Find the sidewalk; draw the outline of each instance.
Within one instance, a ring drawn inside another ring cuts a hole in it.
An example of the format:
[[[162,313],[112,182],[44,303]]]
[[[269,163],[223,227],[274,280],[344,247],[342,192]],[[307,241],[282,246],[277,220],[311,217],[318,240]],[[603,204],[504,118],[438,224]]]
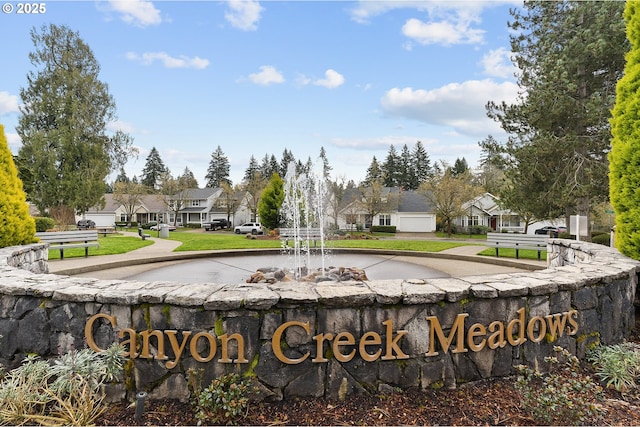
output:
[[[220,253],[220,251],[173,252],[182,242],[159,238],[151,236],[152,244],[124,254],[70,258],[49,261],[49,273],[68,275],[76,275],[118,268],[137,266],[141,269],[148,270],[153,268],[152,263],[174,261],[182,261]],[[490,274],[494,272],[507,272],[513,270],[520,270],[543,269],[547,267],[546,259],[542,261],[530,260],[518,260],[511,258],[500,258],[493,256],[481,256],[476,254],[486,249],[485,245],[475,245],[461,246],[434,253],[429,257],[424,257],[420,263],[442,270],[453,276],[459,277],[472,274]],[[128,232],[121,232],[125,235],[137,237],[138,233]]]

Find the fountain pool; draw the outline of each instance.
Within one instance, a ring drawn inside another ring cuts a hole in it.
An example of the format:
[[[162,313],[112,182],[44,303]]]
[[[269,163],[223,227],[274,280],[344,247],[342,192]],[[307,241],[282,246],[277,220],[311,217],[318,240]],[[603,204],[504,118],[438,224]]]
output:
[[[131,280],[154,281],[168,281],[184,283],[244,283],[257,269],[283,264],[283,255],[274,254],[272,255],[255,255],[224,257],[220,256],[190,260],[168,265],[156,264],[154,269],[124,277]],[[413,260],[409,257],[389,255],[363,254],[337,254],[325,256],[326,267],[333,266],[357,267],[365,270],[369,280],[403,279],[424,279],[442,277],[450,277],[447,273],[422,265],[420,257]]]

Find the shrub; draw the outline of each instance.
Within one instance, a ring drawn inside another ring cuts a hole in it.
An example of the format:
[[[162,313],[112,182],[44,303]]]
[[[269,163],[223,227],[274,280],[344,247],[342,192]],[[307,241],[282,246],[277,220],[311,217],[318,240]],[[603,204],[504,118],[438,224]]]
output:
[[[607,387],[611,387],[621,392],[625,392],[631,389],[636,388],[635,379],[640,373],[640,346],[634,343],[624,343],[610,346],[598,346],[590,350],[587,355],[587,359],[594,365],[596,372],[596,376],[602,380]]]
[[[607,246],[611,245],[610,244],[610,237],[609,233],[599,233],[601,234],[593,235],[592,238],[592,242],[595,243]]]
[[[201,388],[201,383],[203,371],[199,370],[189,369],[188,374],[188,382],[193,394],[192,403],[195,407],[196,411],[195,415],[199,422],[203,424],[208,422],[217,423],[232,423],[239,419],[248,406],[249,398],[252,389],[250,380],[243,380],[237,373],[227,374],[213,380],[209,386],[205,388]]]
[[[555,346],[554,350],[559,356],[544,358],[550,367],[549,374],[543,374],[537,369],[532,369],[523,365],[517,366],[518,376],[516,384],[516,388],[521,395],[523,408],[532,415],[536,424],[541,425],[578,425],[586,423],[596,423],[598,417],[602,410],[600,403],[603,399],[603,391],[599,384],[589,376],[580,373],[580,361],[565,349]]]
[[[391,233],[396,233],[396,226],[387,226],[377,225],[375,226],[371,226],[371,232]]]
[[[2,220],[2,233],[0,233],[0,247],[4,247],[27,244],[35,242],[35,222],[30,214],[22,182],[19,178],[12,154],[8,146],[4,131],[4,126],[0,125],[0,217]]]
[[[184,225],[185,228],[189,228],[196,229],[202,228],[202,225],[199,223],[188,223]]]
[[[90,425],[108,408],[103,403],[104,397],[102,386],[105,382],[112,381],[122,370],[124,362],[122,345],[113,344],[105,352],[97,353],[89,349],[70,352],[54,361],[53,365],[37,356],[28,355],[21,366],[7,373],[0,383],[0,423],[12,425]]]
[[[46,217],[36,217],[35,220],[35,228],[36,232],[44,232],[55,227],[55,222],[52,218]]]

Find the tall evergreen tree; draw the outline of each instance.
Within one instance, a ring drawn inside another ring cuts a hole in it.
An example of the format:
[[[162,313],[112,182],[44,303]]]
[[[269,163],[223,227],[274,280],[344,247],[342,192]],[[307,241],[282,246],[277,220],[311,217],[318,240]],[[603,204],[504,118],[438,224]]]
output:
[[[116,183],[127,183],[131,181],[128,177],[125,170],[124,171],[124,167],[121,167],[120,170],[119,175],[116,177],[115,182]]]
[[[245,171],[243,178],[243,182],[246,182],[250,180],[255,174],[260,172],[260,168],[257,161],[253,155],[252,155],[250,159],[249,165]]]
[[[326,152],[323,146],[321,146],[319,157],[319,158],[322,163],[323,176],[324,180],[329,179],[331,172],[332,168],[329,163],[326,153]]]
[[[230,162],[219,145],[212,154],[205,178],[206,182],[206,187],[211,188],[215,188],[220,187],[223,182],[225,182],[231,185],[231,181],[229,177],[230,173]]]
[[[418,186],[423,183],[427,182],[433,175],[434,173],[429,155],[421,141],[417,141],[414,147],[412,152],[413,156],[413,165],[415,172]]]
[[[103,196],[107,176],[125,163],[131,148],[131,138],[122,132],[107,133],[107,123],[116,121],[116,107],[107,85],[99,80],[100,67],[90,47],[74,32],[67,27],[52,24],[41,28],[40,33],[33,29],[30,36],[36,49],[28,55],[35,70],[28,73],[28,86],[19,90],[23,105],[16,130],[23,142],[18,155],[19,172],[28,196],[42,212],[48,211],[66,224],[75,223],[75,213],[82,213],[98,203]]]
[[[154,145],[147,157],[142,173],[140,183],[150,189],[150,191],[155,191],[160,188],[163,178],[169,171],[162,160],[158,151]]]
[[[183,171],[182,175],[179,176],[179,179],[184,180],[185,184],[187,188],[194,189],[199,188],[198,182],[193,173],[188,167],[185,167],[184,171]]]
[[[365,185],[369,185],[375,182],[381,181],[383,178],[383,173],[382,168],[379,163],[375,155],[372,159],[371,163],[367,170],[365,178],[362,184]]]
[[[507,156],[530,155],[528,150],[520,151],[521,146],[530,145],[538,154],[538,175],[549,173],[544,184],[548,193],[553,194],[554,199],[549,201],[563,206],[567,212],[588,216],[590,204],[608,196],[607,163],[610,135],[609,117],[615,98],[615,84],[622,75],[624,64],[624,54],[628,46],[624,35],[623,2],[610,2],[555,1],[551,2],[525,2],[523,10],[512,9],[513,20],[509,25],[512,30],[511,43],[513,56],[519,69],[518,83],[524,95],[514,105],[488,103],[488,112],[511,136],[504,149]],[[516,158],[510,164],[520,167],[523,163]],[[512,185],[520,184],[510,177]]]
[[[616,100],[611,121],[613,139],[611,152],[609,153],[610,169],[609,177],[611,202],[616,214],[615,245],[622,253],[635,259],[640,259],[640,171],[637,167],[640,163],[640,13],[640,3],[629,0],[626,4],[624,15],[627,28],[626,33],[632,47],[626,58],[626,63],[623,76],[617,84],[616,93]]]
[[[383,185],[386,187],[398,187],[400,180],[400,173],[401,163],[400,158],[393,144],[391,144],[386,159],[382,166],[383,174]]]
[[[469,167],[467,162],[465,158],[463,157],[461,158],[456,158],[456,160],[454,163],[453,167],[451,168],[451,172],[454,177],[462,175],[468,172],[469,171]]]
[[[34,242],[35,228],[35,221],[30,215],[25,193],[18,175],[11,151],[8,146],[4,130],[4,126],[0,124],[0,222],[2,231],[0,234],[0,248],[3,247],[26,244]]]
[[[405,190],[414,190],[418,188],[418,180],[416,171],[416,167],[413,156],[406,143],[404,144],[400,154],[400,159],[398,175],[399,179],[398,185]]]
[[[282,178],[286,175],[290,163],[295,163],[296,160],[294,156],[291,151],[285,148],[280,162],[279,173]]]

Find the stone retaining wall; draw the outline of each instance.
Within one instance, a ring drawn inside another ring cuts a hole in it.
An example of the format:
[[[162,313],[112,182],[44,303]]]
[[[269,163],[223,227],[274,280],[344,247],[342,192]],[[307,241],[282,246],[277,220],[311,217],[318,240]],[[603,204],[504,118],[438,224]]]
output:
[[[189,398],[185,375],[189,368],[203,369],[205,385],[214,377],[237,370],[254,379],[264,397],[278,399],[294,396],[331,396],[392,388],[455,387],[457,383],[512,374],[516,364],[542,365],[556,344],[582,357],[589,345],[618,343],[628,337],[634,325],[634,301],[640,264],[605,246],[555,239],[548,248],[550,268],[535,272],[421,280],[395,280],[312,284],[291,282],[271,284],[189,284],[91,279],[47,274],[46,247],[42,244],[0,249],[0,362],[9,367],[16,366],[28,352],[48,357],[88,346],[100,350],[116,340],[124,343],[131,357],[122,382],[111,387],[111,399],[131,398],[138,391],[147,391],[151,398]]]

